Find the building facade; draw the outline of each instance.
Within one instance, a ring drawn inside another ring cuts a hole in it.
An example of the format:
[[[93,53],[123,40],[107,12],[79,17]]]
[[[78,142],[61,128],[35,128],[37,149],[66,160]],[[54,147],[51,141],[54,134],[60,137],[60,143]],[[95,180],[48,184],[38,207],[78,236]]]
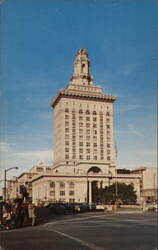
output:
[[[17,178],[16,189],[14,193],[20,190],[20,185],[24,185],[35,203],[46,202],[87,202],[91,203],[95,201],[93,195],[93,189],[94,185],[101,187],[109,186],[114,183],[120,183],[133,184],[135,190],[137,195],[137,203],[141,203],[144,196],[146,181],[144,172],[137,169],[132,171],[128,170],[116,170],[116,156],[114,139],[113,108],[113,104],[117,97],[109,94],[103,94],[101,86],[93,85],[93,79],[90,74],[90,63],[87,51],[81,47],[77,52],[74,62],[74,67],[72,76],[65,89],[59,90],[52,100],[51,105],[53,109],[54,133],[54,162],[48,166],[44,162],[40,162],[29,170],[23,173]]]
[[[101,169],[102,172],[107,173],[115,168],[115,150],[114,141],[113,118],[113,103],[117,97],[107,94],[103,94],[101,86],[95,85],[93,83],[93,79],[90,75],[90,64],[88,54],[85,49],[79,49],[74,60],[74,71],[70,81],[65,89],[59,90],[58,92],[52,101],[52,106],[54,110],[54,164],[56,168],[63,167],[62,169],[76,172],[80,169],[88,171],[89,167],[96,166]]]

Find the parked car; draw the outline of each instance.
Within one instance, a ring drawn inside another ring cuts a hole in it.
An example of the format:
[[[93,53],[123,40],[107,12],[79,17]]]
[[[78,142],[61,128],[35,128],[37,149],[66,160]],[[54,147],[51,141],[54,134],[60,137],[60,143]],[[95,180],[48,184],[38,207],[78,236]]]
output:
[[[49,203],[48,207],[49,207],[51,213],[60,214],[65,214],[66,213],[66,209],[63,203]]]
[[[96,206],[95,210],[96,210],[100,211],[105,209],[104,204],[100,203],[97,203]]]

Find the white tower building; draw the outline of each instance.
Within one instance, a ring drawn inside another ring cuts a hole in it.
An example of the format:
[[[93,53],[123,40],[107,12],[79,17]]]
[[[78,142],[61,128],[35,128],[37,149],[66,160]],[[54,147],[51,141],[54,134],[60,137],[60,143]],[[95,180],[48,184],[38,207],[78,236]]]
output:
[[[64,170],[76,172],[77,169],[86,171],[92,167],[95,172],[102,172],[107,173],[114,170],[115,166],[115,150],[114,141],[113,118],[113,103],[117,97],[107,94],[103,94],[101,86],[95,85],[93,83],[93,79],[90,75],[90,64],[87,51],[81,47],[77,53],[74,62],[74,70],[70,81],[65,89],[60,89],[52,101],[52,106],[54,110],[54,163],[57,168],[63,166]]]

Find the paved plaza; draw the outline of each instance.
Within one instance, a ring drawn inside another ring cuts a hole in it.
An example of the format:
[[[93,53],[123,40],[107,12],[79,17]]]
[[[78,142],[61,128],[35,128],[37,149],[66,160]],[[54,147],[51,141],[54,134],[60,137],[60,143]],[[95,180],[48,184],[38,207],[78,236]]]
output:
[[[112,214],[106,214],[102,212],[95,212],[93,213],[89,213],[73,215],[60,216],[44,224],[39,225],[35,227],[29,227],[16,230],[5,231],[1,232],[1,250],[26,250],[36,249],[40,250],[53,249],[59,249],[78,250],[83,249],[106,250],[126,249],[129,250],[135,249],[144,250],[157,250],[157,244],[156,240],[157,230],[156,228],[157,224],[157,213],[128,212],[123,212]]]

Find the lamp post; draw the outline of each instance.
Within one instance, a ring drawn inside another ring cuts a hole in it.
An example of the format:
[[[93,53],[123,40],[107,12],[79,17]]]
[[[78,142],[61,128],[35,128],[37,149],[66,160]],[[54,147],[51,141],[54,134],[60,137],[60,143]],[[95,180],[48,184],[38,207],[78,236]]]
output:
[[[18,167],[10,167],[12,168],[5,169],[4,176],[4,201],[6,201],[6,182],[7,178],[6,180],[7,172],[13,169],[18,169]]]

